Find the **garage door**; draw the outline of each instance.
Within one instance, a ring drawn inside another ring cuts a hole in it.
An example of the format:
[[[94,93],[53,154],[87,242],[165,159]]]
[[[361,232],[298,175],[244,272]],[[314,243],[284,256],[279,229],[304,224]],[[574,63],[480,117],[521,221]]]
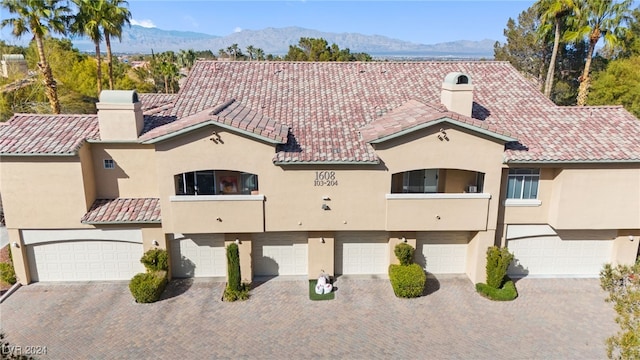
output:
[[[336,234],[335,240],[336,244],[335,253],[336,251],[335,270],[336,274],[350,275],[351,274],[388,274],[389,256],[388,234],[380,232],[342,232]]]
[[[255,276],[299,275],[304,275],[308,274],[308,239],[306,233],[263,233],[254,235],[253,244],[253,267]]]
[[[548,276],[590,276],[597,277],[604,263],[610,262],[613,244],[613,240],[604,234],[596,232],[592,234],[575,232],[555,235],[549,235],[534,237],[527,237],[507,240],[507,246],[514,255],[515,259],[509,269],[509,274],[515,276],[531,275]]]
[[[143,245],[138,243],[115,241],[88,240],[70,241],[53,242],[31,245],[26,247],[32,281],[79,281],[102,280],[129,280],[137,273],[145,271],[144,266],[140,263],[140,259],[143,254]]]
[[[226,276],[226,252],[224,244],[224,236],[220,234],[191,234],[187,235],[179,234],[175,234],[175,238],[171,242],[172,275],[177,278],[198,277],[219,277]]]
[[[466,272],[466,261],[467,245],[469,241],[469,232],[420,232],[416,234],[417,239],[416,262],[422,266],[428,273],[439,274],[460,274]]]

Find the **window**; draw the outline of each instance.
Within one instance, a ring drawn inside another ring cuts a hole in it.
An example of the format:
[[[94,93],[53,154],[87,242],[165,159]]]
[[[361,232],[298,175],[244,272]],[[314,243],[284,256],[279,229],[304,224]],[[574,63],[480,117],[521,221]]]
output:
[[[540,173],[540,169],[510,169],[509,172],[507,184],[507,199],[537,199]]]
[[[238,194],[250,194],[254,191],[258,190],[258,176],[254,174],[234,171],[216,170],[205,170],[199,171],[183,173],[174,176],[175,191],[176,195],[215,195]]]
[[[114,169],[115,167],[115,165],[114,160],[110,159],[104,159],[103,164],[105,169]]]
[[[421,169],[394,174],[392,177],[392,192],[403,193],[434,193],[438,192],[438,169]]]

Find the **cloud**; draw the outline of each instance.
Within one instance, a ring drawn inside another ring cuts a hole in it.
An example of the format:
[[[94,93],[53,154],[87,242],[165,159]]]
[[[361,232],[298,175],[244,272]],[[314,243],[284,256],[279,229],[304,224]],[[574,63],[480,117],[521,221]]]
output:
[[[130,21],[131,25],[136,25],[141,26],[147,28],[154,28],[156,27],[152,20],[148,19],[138,20],[132,18]]]
[[[233,32],[234,30],[234,33],[242,32],[240,31],[244,30],[240,27],[237,27],[235,28],[234,28]]]

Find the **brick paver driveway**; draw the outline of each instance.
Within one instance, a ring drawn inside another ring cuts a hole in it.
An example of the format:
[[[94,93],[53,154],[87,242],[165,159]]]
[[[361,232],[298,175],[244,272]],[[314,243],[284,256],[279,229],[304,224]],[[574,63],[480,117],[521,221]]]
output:
[[[429,295],[411,300],[395,298],[388,280],[338,279],[336,299],[317,302],[308,300],[308,285],[304,280],[292,281],[271,280],[256,287],[249,302],[221,303],[223,284],[209,281],[184,282],[180,287],[174,282],[163,300],[154,304],[135,304],[125,283],[38,284],[22,287],[1,305],[2,328],[12,345],[31,346],[47,346],[48,355],[39,357],[56,359],[127,358],[143,359],[152,358],[180,359],[189,358],[267,358],[290,359],[312,358],[387,359],[600,359],[605,358],[604,339],[617,331],[611,304],[606,304],[597,279],[522,279],[516,284],[521,295],[515,302],[491,302],[475,294],[473,286],[466,278],[454,277],[429,279]]]

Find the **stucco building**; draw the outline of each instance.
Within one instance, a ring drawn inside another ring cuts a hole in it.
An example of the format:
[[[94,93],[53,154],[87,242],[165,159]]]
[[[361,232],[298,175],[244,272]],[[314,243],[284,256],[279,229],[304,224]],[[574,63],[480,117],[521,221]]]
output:
[[[178,95],[138,94],[132,91],[106,91],[101,94],[96,115],[49,115],[17,114],[0,131],[0,189],[19,282],[128,279],[143,269],[138,260],[146,249],[157,247],[169,249],[173,277],[224,277],[226,273],[225,243],[239,243],[243,280],[260,276],[297,275],[315,278],[318,273],[385,276],[389,264],[396,261],[392,248],[401,241],[416,247],[416,261],[432,274],[465,273],[472,282],[484,281],[485,249],[494,244],[509,247],[517,259],[509,271],[514,276],[596,276],[604,262],[631,263],[636,260],[640,231],[640,121],[621,107],[557,107],[506,62],[415,62],[327,63],[198,61]]]

